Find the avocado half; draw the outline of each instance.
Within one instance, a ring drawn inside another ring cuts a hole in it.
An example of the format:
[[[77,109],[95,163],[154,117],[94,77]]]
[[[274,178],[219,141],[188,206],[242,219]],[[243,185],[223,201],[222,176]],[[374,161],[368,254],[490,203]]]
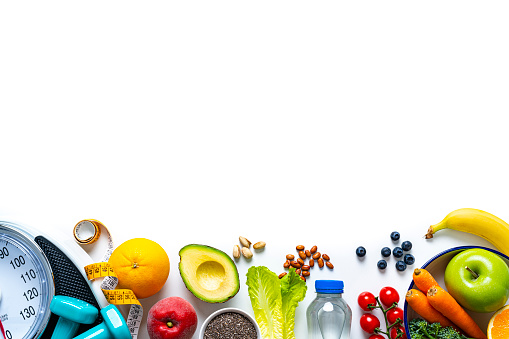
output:
[[[236,265],[230,257],[222,251],[209,246],[196,244],[191,244],[184,247],[179,251],[180,259],[179,268],[180,274],[188,290],[201,300],[211,303],[221,303],[227,301],[236,295],[240,287],[239,276]]]

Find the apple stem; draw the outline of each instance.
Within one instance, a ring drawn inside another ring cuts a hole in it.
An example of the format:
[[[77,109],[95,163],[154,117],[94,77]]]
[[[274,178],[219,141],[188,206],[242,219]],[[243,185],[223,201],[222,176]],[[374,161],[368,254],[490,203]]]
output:
[[[173,326],[173,323],[170,321],[165,324],[170,328],[174,327]]]
[[[472,270],[467,266],[465,266],[465,269],[471,273],[476,280],[479,276],[477,273]]]

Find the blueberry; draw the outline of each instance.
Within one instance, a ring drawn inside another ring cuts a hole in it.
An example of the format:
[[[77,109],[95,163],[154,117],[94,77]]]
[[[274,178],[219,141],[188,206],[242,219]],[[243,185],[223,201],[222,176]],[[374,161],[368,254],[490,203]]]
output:
[[[404,241],[401,246],[404,251],[410,251],[412,247],[412,243],[409,241]]]
[[[398,241],[400,238],[400,233],[395,231],[393,232],[392,232],[390,236],[393,241]]]
[[[392,252],[394,256],[394,257],[399,258],[403,256],[403,249],[400,247],[395,247]]]
[[[408,265],[413,265],[415,261],[415,257],[411,254],[405,254],[404,257],[404,262]]]
[[[388,247],[383,247],[381,251],[381,255],[384,257],[389,257],[391,254],[392,253],[390,248]]]
[[[364,247],[360,246],[356,249],[356,255],[359,257],[364,257],[366,254],[366,249]]]
[[[406,269],[407,265],[405,262],[401,261],[397,261],[396,265],[396,269],[399,271],[404,271]]]
[[[377,266],[379,269],[383,270],[387,267],[387,263],[386,260],[382,260],[384,259],[378,261]]]

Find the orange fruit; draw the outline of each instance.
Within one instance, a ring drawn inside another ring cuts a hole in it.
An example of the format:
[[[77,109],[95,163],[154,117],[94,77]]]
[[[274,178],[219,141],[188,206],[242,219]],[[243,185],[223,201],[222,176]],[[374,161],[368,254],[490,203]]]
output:
[[[494,314],[490,320],[487,331],[487,335],[489,339],[504,339],[509,338],[509,305],[503,307]]]
[[[123,243],[114,250],[108,261],[116,274],[119,282],[116,288],[125,289],[129,289],[133,291],[136,297],[140,299],[150,297],[159,291],[165,283],[169,275],[170,265],[168,255],[160,245],[151,240],[143,238],[134,238]]]

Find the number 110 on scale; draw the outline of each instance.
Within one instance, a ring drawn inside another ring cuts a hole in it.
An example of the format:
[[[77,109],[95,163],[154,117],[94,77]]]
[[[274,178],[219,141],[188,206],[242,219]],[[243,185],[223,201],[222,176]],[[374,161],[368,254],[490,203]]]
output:
[[[23,281],[26,284],[31,281],[36,279],[37,276],[35,270],[31,269],[23,273],[21,273],[20,277]],[[36,312],[33,306],[30,306],[20,311],[20,316],[25,320],[33,316],[35,316]],[[27,301],[29,301],[39,296],[38,289],[34,287],[30,289],[23,293],[23,295]],[[15,269],[16,269],[22,266],[26,263],[24,257],[20,255],[20,256],[10,261],[9,264]]]

